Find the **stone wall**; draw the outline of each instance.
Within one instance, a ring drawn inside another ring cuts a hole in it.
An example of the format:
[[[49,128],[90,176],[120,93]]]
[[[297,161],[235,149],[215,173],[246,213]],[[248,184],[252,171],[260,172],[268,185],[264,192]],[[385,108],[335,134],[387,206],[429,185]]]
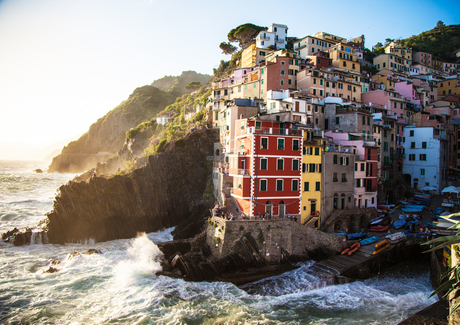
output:
[[[326,219],[322,226],[323,230],[328,233],[335,232],[346,232],[351,233],[363,231],[367,230],[369,221],[373,219],[378,217],[378,211],[374,208],[361,208],[359,209],[352,209],[338,210],[333,213],[330,217]]]
[[[211,249],[213,255],[218,258],[222,258],[232,252],[235,243],[239,241],[241,237],[248,233],[254,238],[259,246],[259,251],[269,264],[281,263],[284,251],[291,255],[302,257],[306,259],[310,258],[314,258],[320,255],[323,257],[334,255],[344,249],[347,243],[342,236],[331,235],[300,224],[288,219],[276,220],[261,220],[253,221],[247,220],[229,221],[218,217],[214,217],[210,219],[207,229],[207,243]]]

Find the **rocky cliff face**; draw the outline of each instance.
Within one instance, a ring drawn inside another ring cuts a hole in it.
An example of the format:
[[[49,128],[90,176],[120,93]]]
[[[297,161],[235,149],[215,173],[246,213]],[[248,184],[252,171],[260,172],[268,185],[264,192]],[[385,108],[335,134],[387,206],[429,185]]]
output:
[[[95,177],[86,182],[70,182],[60,188],[60,194],[56,197],[53,209],[46,217],[49,243],[61,243],[82,241],[92,237],[97,241],[104,241],[122,238],[131,238],[139,232],[150,232],[177,225],[187,218],[194,220],[207,217],[211,203],[206,201],[203,196],[212,168],[212,162],[206,160],[206,156],[212,155],[214,142],[218,141],[216,131],[206,129],[192,133],[179,142],[170,144],[163,153],[149,157],[145,165],[124,176],[119,175],[109,178]]]

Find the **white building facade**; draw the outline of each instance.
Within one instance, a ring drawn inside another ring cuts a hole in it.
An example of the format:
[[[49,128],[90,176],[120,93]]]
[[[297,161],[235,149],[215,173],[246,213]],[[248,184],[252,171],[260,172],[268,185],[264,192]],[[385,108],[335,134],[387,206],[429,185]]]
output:
[[[448,146],[445,129],[430,127],[420,127],[408,126],[404,128],[405,146],[405,157],[402,171],[407,180],[410,177],[411,186],[416,189],[420,189],[426,186],[435,186],[438,193],[446,186],[446,175]]]
[[[266,49],[270,46],[276,46],[276,49],[281,49],[281,48],[285,49],[287,44],[288,28],[286,25],[279,24],[273,23],[268,29],[267,31],[262,31],[257,35],[256,40],[256,47],[259,48]]]

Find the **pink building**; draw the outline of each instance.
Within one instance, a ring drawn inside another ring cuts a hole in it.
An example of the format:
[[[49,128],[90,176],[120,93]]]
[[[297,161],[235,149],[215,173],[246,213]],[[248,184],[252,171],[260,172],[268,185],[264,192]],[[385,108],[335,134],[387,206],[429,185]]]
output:
[[[422,106],[422,102],[420,98],[420,94],[415,88],[413,82],[409,81],[401,81],[395,83],[395,91],[402,95],[406,99],[410,102],[416,105],[421,106]]]

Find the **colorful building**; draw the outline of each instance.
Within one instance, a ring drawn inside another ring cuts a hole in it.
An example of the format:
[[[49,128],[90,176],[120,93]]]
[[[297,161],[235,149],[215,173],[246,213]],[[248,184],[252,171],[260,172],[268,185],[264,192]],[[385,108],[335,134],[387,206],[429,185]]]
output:
[[[277,121],[276,114],[237,120],[235,127],[235,138],[236,152],[229,154],[229,173],[233,178],[233,196],[238,204],[240,211],[249,216],[258,216],[266,213],[273,217],[282,218],[287,214],[300,217],[301,198],[302,162],[302,151],[303,141],[302,130],[292,129],[293,124]]]
[[[315,131],[311,129],[304,132],[302,168],[302,184],[301,223],[307,225],[311,225],[317,228],[320,226],[322,207],[322,193],[323,187],[322,183],[323,179],[322,175],[323,171],[322,168],[323,164],[322,162],[324,146],[322,138],[322,132]]]

